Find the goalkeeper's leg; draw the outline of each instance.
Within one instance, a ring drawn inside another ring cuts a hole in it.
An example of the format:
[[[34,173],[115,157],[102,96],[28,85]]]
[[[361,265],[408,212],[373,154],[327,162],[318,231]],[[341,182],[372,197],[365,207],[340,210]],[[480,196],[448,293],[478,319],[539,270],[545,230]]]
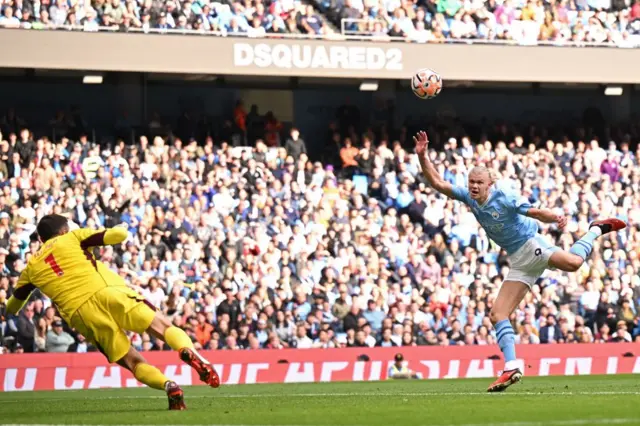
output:
[[[192,341],[186,333],[181,329],[172,325],[168,319],[160,313],[156,312],[155,316],[147,331],[151,335],[165,342],[174,350],[178,351],[180,356],[181,360],[188,364],[197,371],[201,380],[210,386],[216,388],[220,386],[220,378],[210,362],[200,355],[195,349]]]
[[[136,379],[141,382],[152,388],[165,391],[167,393],[169,404],[169,410],[186,410],[185,406],[183,392],[177,384],[169,379],[157,368],[147,363],[140,353],[130,346],[129,352],[124,357],[117,361],[120,366],[132,372]]]

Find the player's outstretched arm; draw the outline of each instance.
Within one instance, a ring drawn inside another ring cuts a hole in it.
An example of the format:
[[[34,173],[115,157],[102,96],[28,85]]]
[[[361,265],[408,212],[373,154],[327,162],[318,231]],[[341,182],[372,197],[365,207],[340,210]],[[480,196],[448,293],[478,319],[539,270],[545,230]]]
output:
[[[125,241],[129,237],[129,233],[128,228],[126,224],[122,224],[109,229],[105,230],[104,243],[107,245],[112,245],[119,244]]]
[[[100,230],[96,230],[84,228],[72,231],[80,241],[83,248],[95,247],[99,246],[120,244],[128,238],[129,234],[127,226],[123,224],[111,228]]]
[[[23,300],[18,298],[14,295],[12,295],[7,301],[7,306],[6,304],[7,312],[7,313],[13,315],[17,315],[24,306],[29,297],[28,295],[27,298]]]
[[[11,297],[8,299],[6,307],[8,313],[13,315],[17,315],[24,306],[31,294],[35,287],[34,285],[30,283],[28,276],[28,271],[26,268],[21,274],[15,289]]]
[[[557,215],[552,211],[548,209],[529,208],[526,214],[526,216],[530,217],[544,223],[557,223],[559,229],[563,229],[566,225],[568,220],[566,216]]]
[[[428,146],[429,140],[426,132],[421,131],[413,138],[416,146],[416,153],[418,156],[421,166],[423,174],[432,187],[437,191],[453,199],[453,189],[451,184],[447,182],[440,176],[428,157]]]

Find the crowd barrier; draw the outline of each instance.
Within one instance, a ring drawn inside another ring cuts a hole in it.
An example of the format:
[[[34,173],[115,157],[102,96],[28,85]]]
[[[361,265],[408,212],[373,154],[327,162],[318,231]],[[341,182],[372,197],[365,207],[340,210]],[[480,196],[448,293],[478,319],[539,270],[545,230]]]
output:
[[[373,381],[386,379],[388,369],[396,353],[402,353],[410,368],[420,373],[426,379],[469,378],[487,378],[496,376],[503,365],[500,351],[497,346],[457,346],[453,347],[414,347],[235,351],[207,351],[203,354],[215,364],[223,384],[279,383],[348,381]],[[115,365],[109,365],[100,353],[83,354],[16,354],[0,355],[0,383],[2,391],[56,390],[135,387],[141,386],[130,373]],[[520,363],[528,376],[612,374],[640,373],[640,347],[636,344],[519,345],[517,349]],[[182,385],[196,385],[200,383],[195,373],[180,362],[175,352],[149,352],[144,354],[149,362],[161,368],[166,375]]]

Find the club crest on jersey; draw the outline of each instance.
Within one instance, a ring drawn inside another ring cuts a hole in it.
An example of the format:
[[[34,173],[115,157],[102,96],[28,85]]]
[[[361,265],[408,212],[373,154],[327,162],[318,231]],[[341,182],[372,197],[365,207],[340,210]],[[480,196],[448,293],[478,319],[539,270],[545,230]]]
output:
[[[499,213],[497,211],[493,211],[491,214],[493,218],[493,219],[497,220],[499,217]]]

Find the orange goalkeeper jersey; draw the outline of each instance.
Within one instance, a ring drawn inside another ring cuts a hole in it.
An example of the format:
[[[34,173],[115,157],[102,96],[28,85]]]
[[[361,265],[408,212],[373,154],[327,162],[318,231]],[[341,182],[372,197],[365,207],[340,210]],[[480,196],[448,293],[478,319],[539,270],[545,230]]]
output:
[[[78,308],[97,292],[108,286],[126,285],[124,279],[109,269],[101,262],[96,260],[90,248],[97,246],[104,245],[105,230],[77,229],[60,236],[53,238],[44,243],[38,252],[34,254],[21,274],[14,292],[15,297],[22,300],[26,300],[31,292],[36,288],[49,297],[58,308],[63,318],[68,322]]]

